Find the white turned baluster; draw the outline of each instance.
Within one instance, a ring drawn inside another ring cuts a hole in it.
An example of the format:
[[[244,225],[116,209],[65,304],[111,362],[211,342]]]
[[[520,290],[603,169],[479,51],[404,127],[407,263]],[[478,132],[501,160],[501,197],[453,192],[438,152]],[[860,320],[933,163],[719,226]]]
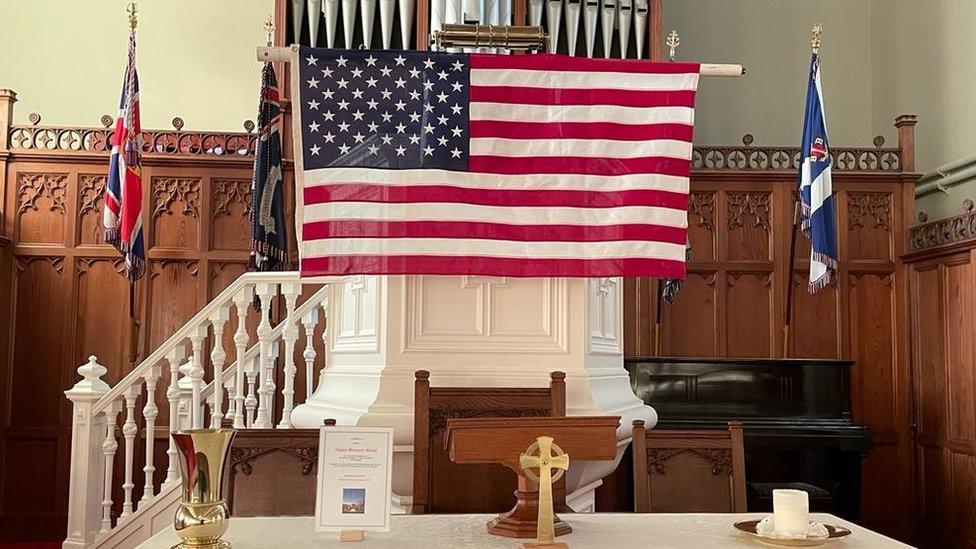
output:
[[[179,366],[180,378],[178,382],[179,397],[178,412],[178,430],[183,430],[192,429],[192,405],[193,383],[192,375],[194,367],[194,358],[191,354],[184,363]]]
[[[246,422],[247,428],[254,428],[255,415],[258,402],[255,396],[260,357],[254,357],[248,364],[249,368],[246,372],[247,394],[244,403],[246,411]]]
[[[111,510],[113,502],[112,497],[112,486],[114,458],[118,448],[115,432],[118,414],[121,410],[121,402],[117,400],[109,404],[105,411],[107,426],[106,435],[102,444],[104,475],[104,480],[102,504],[102,516],[100,533],[108,532],[112,527]]]
[[[277,292],[277,284],[269,283],[262,283],[257,285],[257,292],[260,298],[260,312],[261,316],[257,331],[259,343],[260,364],[258,382],[258,405],[257,414],[254,424],[255,428],[272,428],[271,415],[271,397],[273,393],[273,383],[271,379],[273,371],[273,363],[270,358],[271,330],[270,317],[271,303]]]
[[[146,387],[146,402],[142,412],[145,418],[145,431],[146,441],[145,448],[144,483],[143,494],[139,503],[140,507],[152,499],[155,495],[153,479],[155,471],[154,462],[155,422],[158,415],[158,408],[155,402],[156,385],[161,373],[161,365],[156,362],[144,376]]]
[[[314,391],[313,376],[314,361],[316,356],[316,352],[314,346],[314,330],[318,319],[317,308],[312,308],[302,317],[302,323],[305,335],[305,348],[303,352],[303,357],[305,362],[306,396],[306,401],[310,398]]]
[[[180,345],[170,351],[166,356],[169,367],[170,375],[169,385],[167,391],[167,397],[169,404],[169,430],[171,434],[179,431],[179,421],[178,417],[179,409],[179,367],[185,353],[184,348]],[[170,437],[167,451],[168,459],[168,465],[166,483],[179,482],[178,472],[177,453],[174,439]]]
[[[281,429],[292,428],[291,419],[291,413],[294,406],[294,383],[297,370],[294,355],[295,344],[299,334],[298,323],[299,319],[294,316],[296,302],[302,287],[300,283],[283,283],[281,287],[286,300],[286,310],[285,327],[281,336],[285,345],[284,370],[283,406],[281,419],[277,427]]]
[[[205,372],[203,362],[203,342],[206,337],[208,330],[207,324],[203,323],[197,327],[195,331],[189,336],[191,343],[193,356],[192,361],[192,368],[189,373],[191,388],[191,398],[190,411],[191,425],[193,429],[199,429],[204,427],[203,414],[204,414],[202,398],[202,385]]]
[[[226,413],[224,417],[227,420],[233,420],[236,415],[236,402],[234,398],[236,394],[235,388],[236,382],[235,376],[230,376],[224,383],[224,388],[226,391],[226,396],[228,404]]]
[[[210,318],[213,330],[213,348],[211,354],[211,360],[213,368],[213,377],[211,383],[212,390],[211,423],[211,428],[220,428],[223,416],[223,385],[222,381],[224,365],[226,358],[226,352],[224,348],[223,333],[224,327],[229,317],[229,308],[223,306]]]
[[[246,326],[248,308],[253,299],[253,289],[248,285],[234,296],[234,301],[237,313],[237,327],[234,338],[236,350],[236,366],[234,386],[235,388],[233,426],[236,430],[246,427],[244,414],[245,410],[245,370],[244,357],[249,339]]]
[[[329,309],[328,300],[324,300],[321,304],[322,314],[322,325],[323,329],[321,338],[323,343],[323,367],[320,371],[320,383],[325,374],[329,362],[330,352],[328,338],[329,320],[328,315]]]
[[[133,476],[134,444],[138,429],[135,419],[135,408],[137,400],[141,392],[141,384],[134,384],[127,388],[124,395],[126,410],[126,419],[122,429],[125,442],[125,449],[124,482],[123,486],[124,496],[122,512],[119,519],[125,518],[133,513],[132,492],[134,488]]]

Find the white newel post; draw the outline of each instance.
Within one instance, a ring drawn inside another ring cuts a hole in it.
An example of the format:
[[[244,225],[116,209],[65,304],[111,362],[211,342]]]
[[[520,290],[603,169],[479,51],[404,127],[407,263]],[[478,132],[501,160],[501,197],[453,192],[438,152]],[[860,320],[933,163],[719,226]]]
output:
[[[64,394],[73,403],[69,495],[67,529],[67,536],[62,545],[63,549],[84,549],[88,546],[100,529],[102,514],[103,477],[104,469],[102,465],[103,453],[102,445],[105,438],[106,429],[105,414],[93,414],[93,409],[98,400],[111,389],[101,378],[107,371],[105,367],[97,363],[97,358],[92,355],[87,363],[78,368],[78,373],[84,378]]]

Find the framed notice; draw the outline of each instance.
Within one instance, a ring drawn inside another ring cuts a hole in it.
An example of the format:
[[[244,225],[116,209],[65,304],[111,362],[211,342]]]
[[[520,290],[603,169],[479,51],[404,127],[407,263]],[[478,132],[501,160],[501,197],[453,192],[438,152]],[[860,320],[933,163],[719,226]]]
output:
[[[371,531],[390,531],[393,442],[393,428],[363,427],[322,426],[320,432],[315,522],[316,531],[325,532],[350,530]]]

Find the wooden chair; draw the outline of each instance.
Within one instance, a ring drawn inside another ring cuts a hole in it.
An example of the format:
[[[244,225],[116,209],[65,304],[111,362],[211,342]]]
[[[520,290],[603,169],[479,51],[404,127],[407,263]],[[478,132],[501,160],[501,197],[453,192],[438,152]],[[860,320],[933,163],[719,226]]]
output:
[[[729,422],[728,430],[646,430],[642,420],[633,421],[633,458],[635,512],[746,512],[746,484],[742,424],[737,421]]]
[[[232,516],[313,516],[315,509],[319,429],[240,429],[235,437],[228,459],[224,490],[227,505]],[[326,425],[335,425],[335,419],[324,420]]]
[[[551,372],[549,387],[542,388],[456,387],[430,387],[428,371],[420,370],[415,373],[414,430],[414,456],[412,513],[495,513],[507,511],[515,504],[516,479],[506,467],[490,464],[455,464],[450,461],[445,445],[444,437],[447,418],[500,417],[565,416],[565,372]],[[564,508],[565,495],[564,482],[560,481],[555,488],[554,497],[558,508]]]

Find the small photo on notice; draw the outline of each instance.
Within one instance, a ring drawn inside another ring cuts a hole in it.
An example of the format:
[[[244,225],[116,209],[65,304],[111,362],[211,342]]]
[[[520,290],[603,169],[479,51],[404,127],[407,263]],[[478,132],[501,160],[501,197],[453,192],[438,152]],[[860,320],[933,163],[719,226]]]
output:
[[[342,514],[365,514],[365,488],[343,488],[343,493],[342,506],[341,510]]]

